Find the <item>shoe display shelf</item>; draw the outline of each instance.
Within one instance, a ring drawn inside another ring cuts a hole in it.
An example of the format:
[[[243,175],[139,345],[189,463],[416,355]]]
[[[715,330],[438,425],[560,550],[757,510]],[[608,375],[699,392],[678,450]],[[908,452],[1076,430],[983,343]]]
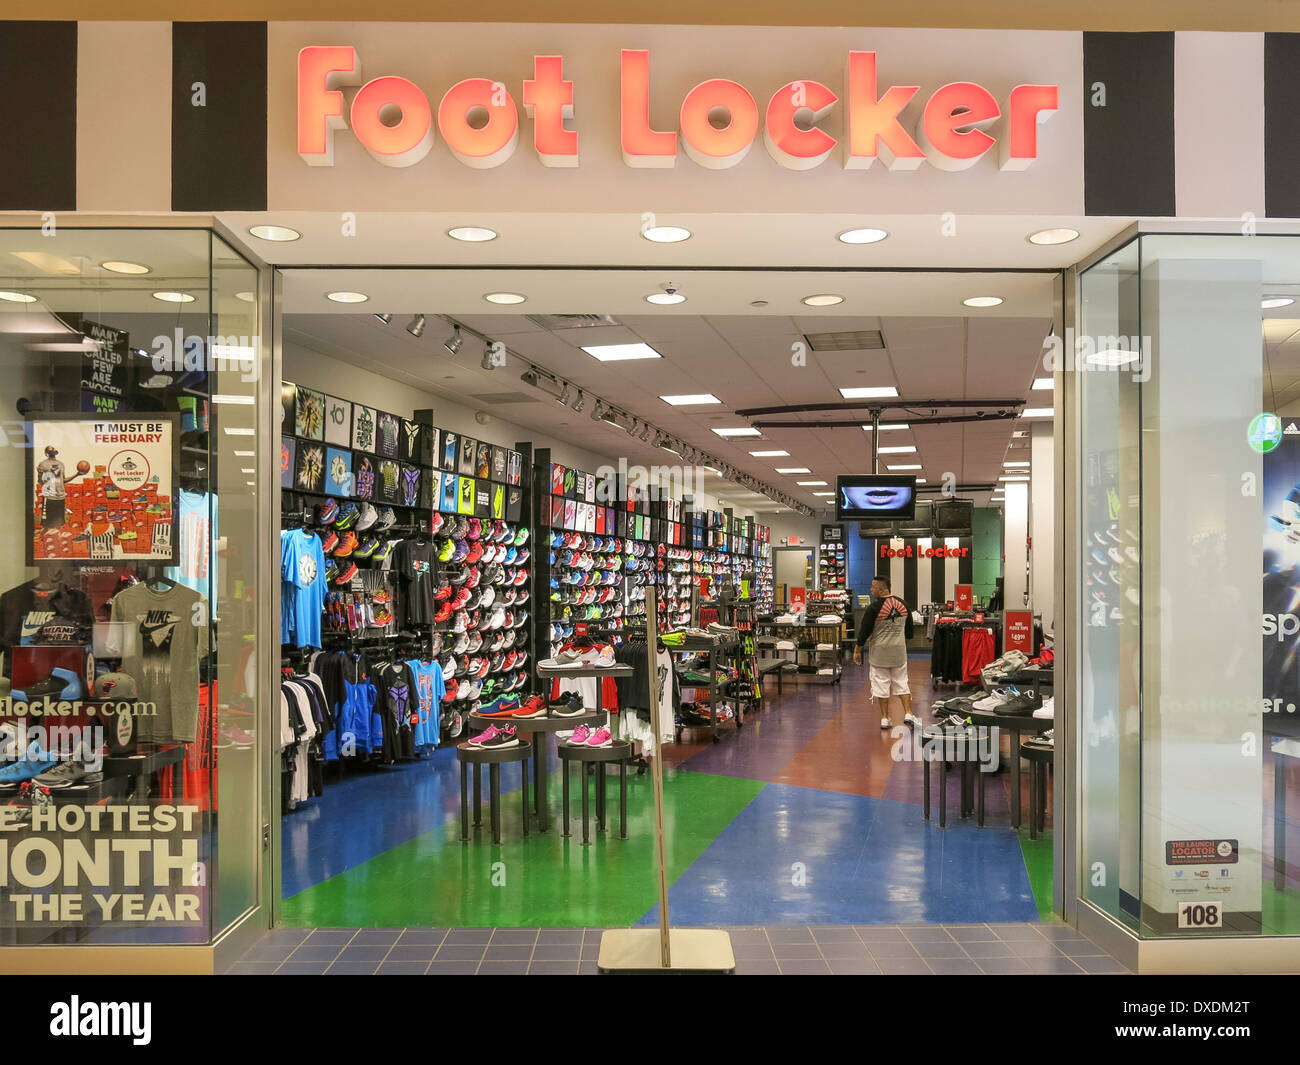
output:
[[[654,545],[647,542],[555,530],[545,534],[545,568],[538,570],[539,588],[544,577],[546,590],[549,654],[555,653],[564,641],[580,634],[613,642],[621,642],[624,634],[644,627],[646,588],[654,568]]]
[[[720,702],[728,697],[728,689],[732,689],[733,717],[737,731],[743,728],[743,718],[734,697],[734,681],[718,682],[718,666],[725,662],[735,664],[740,648],[740,641],[710,638],[702,636],[687,636],[682,644],[666,646],[670,656],[707,654],[706,660],[694,662],[689,668],[690,672],[704,672],[709,678],[709,684],[687,680],[683,675],[688,668],[675,659],[674,666],[680,688],[693,690],[696,694],[694,701],[698,706],[701,693],[706,693],[709,707],[708,724],[683,723],[680,714],[676,727],[677,742],[681,742],[681,733],[686,730],[706,728],[714,744],[719,742],[718,728],[721,721],[719,714]]]
[[[842,644],[844,629],[843,623],[797,625],[785,623],[773,624],[771,635],[778,641],[787,641],[795,643],[795,661],[798,674],[817,683],[838,683],[842,680],[844,662]]]

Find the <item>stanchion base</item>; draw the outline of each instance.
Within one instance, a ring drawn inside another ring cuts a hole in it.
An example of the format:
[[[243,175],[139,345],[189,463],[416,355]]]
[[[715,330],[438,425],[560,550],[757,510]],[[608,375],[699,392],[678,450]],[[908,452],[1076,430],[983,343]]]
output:
[[[734,974],[736,965],[729,935],[725,930],[669,928],[671,964],[668,968],[663,967],[659,928],[643,929],[614,929],[603,932],[598,958],[598,972],[602,974],[638,975],[661,974]]]

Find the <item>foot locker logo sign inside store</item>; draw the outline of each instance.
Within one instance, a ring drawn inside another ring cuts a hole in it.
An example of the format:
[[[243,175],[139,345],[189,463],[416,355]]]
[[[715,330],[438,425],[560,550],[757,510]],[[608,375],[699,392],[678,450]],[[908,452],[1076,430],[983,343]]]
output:
[[[677,162],[679,141],[694,163],[713,169],[731,168],[743,159],[760,133],[770,157],[783,167],[803,171],[823,164],[840,142],[815,124],[843,103],[843,168],[864,170],[880,158],[889,170],[915,170],[924,163],[953,172],[971,167],[997,144],[1001,170],[1023,170],[1038,158],[1037,127],[1058,109],[1058,85],[1022,84],[1010,89],[1004,109],[991,91],[972,81],[954,81],[933,90],[910,133],[900,117],[921,86],[893,85],[880,92],[875,51],[848,52],[842,97],[820,81],[793,81],[776,90],[763,111],[749,91],[736,81],[716,77],[699,83],[685,95],[680,107],[678,130],[651,127],[650,54],[643,50],[622,50],[620,58],[620,139],[624,163],[631,167],[673,167]],[[334,166],[333,136],[346,127],[376,160],[391,167],[407,167],[422,161],[434,145],[434,124],[452,154],[466,166],[491,169],[512,157],[520,135],[517,101],[503,82],[482,78],[461,80],[446,90],[435,112],[427,95],[405,76],[385,75],[362,83],[360,59],[352,46],[310,46],[299,51],[297,77],[297,153],[310,166]],[[579,131],[565,126],[575,115],[576,84],[563,76],[563,56],[534,56],[533,78],[522,81],[521,96],[527,116],[534,120],[533,142],[540,161],[549,167],[577,167],[579,159]],[[359,85],[346,116],[342,88]],[[1004,117],[1006,122],[996,137],[985,129]]]

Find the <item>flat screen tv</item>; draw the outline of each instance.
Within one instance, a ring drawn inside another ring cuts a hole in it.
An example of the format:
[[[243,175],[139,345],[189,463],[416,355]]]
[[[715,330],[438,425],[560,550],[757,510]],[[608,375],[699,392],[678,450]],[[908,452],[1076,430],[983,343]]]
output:
[[[914,518],[910,519],[903,519],[894,522],[895,528],[894,535],[906,538],[929,538],[934,536],[933,515],[933,501],[917,499],[915,506]]]
[[[968,537],[972,535],[973,515],[973,502],[969,500],[945,500],[934,502],[934,536],[939,537]]]
[[[842,475],[837,478],[836,521],[859,521],[877,524],[883,521],[909,520],[914,518],[916,499],[916,477],[908,475]]]

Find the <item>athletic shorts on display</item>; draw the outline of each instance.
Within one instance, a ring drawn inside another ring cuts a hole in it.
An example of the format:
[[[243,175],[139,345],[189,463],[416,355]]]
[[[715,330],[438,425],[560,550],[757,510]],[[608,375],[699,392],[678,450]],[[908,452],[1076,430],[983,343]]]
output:
[[[869,671],[872,698],[886,698],[892,695],[899,695],[910,694],[906,665],[892,668],[880,667],[871,665]]]

